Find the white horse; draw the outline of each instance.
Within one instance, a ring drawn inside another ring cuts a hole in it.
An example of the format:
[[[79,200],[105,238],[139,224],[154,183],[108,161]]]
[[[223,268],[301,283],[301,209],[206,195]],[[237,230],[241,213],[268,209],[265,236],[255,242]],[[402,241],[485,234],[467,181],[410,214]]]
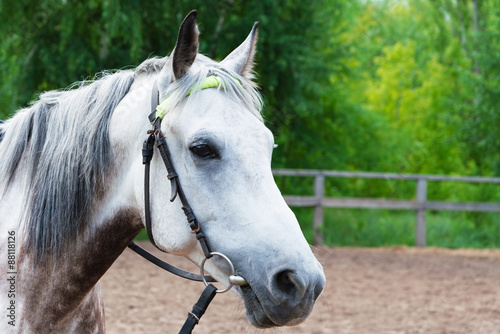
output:
[[[257,33],[255,26],[246,40],[220,63],[198,54],[198,31],[193,10],[186,18],[180,28],[176,46],[171,57],[146,60],[134,70],[105,73],[97,80],[80,84],[73,89],[43,93],[29,108],[20,110],[0,127],[0,310],[0,333],[104,333],[104,309],[98,281],[144,226],[144,191],[141,149],[147,131],[152,128],[147,116],[151,110],[151,92],[156,81],[164,114],[161,129],[167,140],[180,182],[213,250],[226,254],[249,285],[232,288],[244,301],[247,317],[252,324],[260,328],[298,324],[307,318],[325,284],[324,273],[301,232],[295,216],[286,204],[273,179],[271,168],[271,157],[274,145],[273,136],[263,123],[261,115],[261,98],[251,78]],[[179,200],[170,203],[170,182],[159,154],[155,154],[151,163],[151,195],[152,233],[158,247],[167,252],[186,257],[199,266],[204,258],[201,247],[187,225]],[[228,284],[228,268],[224,261],[207,260],[206,271],[223,284]],[[217,78],[217,84],[203,90],[203,85],[209,75]]]

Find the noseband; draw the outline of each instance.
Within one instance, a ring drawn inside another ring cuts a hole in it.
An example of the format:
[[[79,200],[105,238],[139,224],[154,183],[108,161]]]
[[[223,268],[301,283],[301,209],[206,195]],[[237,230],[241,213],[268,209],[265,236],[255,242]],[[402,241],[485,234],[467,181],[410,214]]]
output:
[[[147,131],[148,137],[144,142],[142,152],[145,169],[144,189],[145,209],[145,223],[148,236],[151,242],[155,247],[164,252],[155,242],[152,231],[149,188],[150,180],[150,163],[153,156],[155,143],[166,168],[171,186],[171,192],[170,201],[172,202],[178,197],[180,201],[189,226],[201,245],[205,257],[200,268],[200,275],[188,272],[167,263],[148,252],[133,242],[130,243],[129,248],[149,261],[167,271],[184,278],[196,281],[203,281],[206,287],[199,300],[194,306],[179,334],[189,334],[198,322],[216,293],[222,293],[228,291],[234,285],[248,285],[244,278],[236,274],[234,267],[229,258],[223,254],[211,251],[207,238],[190,205],[180,184],[178,175],[175,171],[166,139],[161,130],[161,122],[167,111],[165,107],[167,100],[160,104],[158,86],[156,81],[153,86],[151,98],[151,113],[148,117],[153,129]],[[232,271],[229,277],[229,286],[222,290],[217,290],[213,285],[207,283],[217,281],[209,276],[204,276],[204,266],[206,261],[215,255],[220,257],[227,262]],[[202,83],[200,87],[194,86],[188,91],[187,96],[197,90],[220,87],[221,83],[220,78],[213,76],[208,76]]]

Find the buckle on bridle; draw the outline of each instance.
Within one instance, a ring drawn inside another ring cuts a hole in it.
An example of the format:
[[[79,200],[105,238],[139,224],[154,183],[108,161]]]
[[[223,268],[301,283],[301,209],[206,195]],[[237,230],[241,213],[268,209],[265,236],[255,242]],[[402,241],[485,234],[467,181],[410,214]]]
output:
[[[190,225],[191,229],[191,233],[199,234],[201,230],[201,225],[199,224],[196,225],[197,227],[193,229],[193,227],[191,226]]]
[[[155,135],[151,133],[145,141],[144,140],[142,152],[143,160],[143,164],[148,164],[151,160],[153,156],[154,151]]]
[[[188,314],[188,316],[192,316],[196,321],[196,324],[198,324],[200,320],[200,318],[195,314],[191,311],[189,311]]]

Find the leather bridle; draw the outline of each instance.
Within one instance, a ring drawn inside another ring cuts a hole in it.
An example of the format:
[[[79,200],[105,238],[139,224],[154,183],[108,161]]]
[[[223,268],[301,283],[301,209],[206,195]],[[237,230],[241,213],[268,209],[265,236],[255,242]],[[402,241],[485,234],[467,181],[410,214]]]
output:
[[[152,112],[148,117],[152,125],[153,129],[148,131],[148,136],[143,145],[143,163],[145,166],[145,216],[147,233],[151,243],[160,249],[155,243],[152,231],[151,220],[151,215],[149,201],[149,178],[150,162],[153,155],[155,142],[158,142],[157,147],[161,157],[165,165],[171,185],[171,191],[170,202],[173,202],[178,195],[184,212],[192,232],[196,234],[206,258],[210,258],[211,251],[204,233],[189,203],[179,182],[179,178],[174,168],[166,139],[161,130],[161,123],[162,119],[156,115],[156,108],[159,104],[159,95],[156,81],[152,91]]]
[[[188,272],[167,263],[148,252],[133,242],[129,243],[129,248],[149,261],[167,271],[184,278],[196,281],[203,281],[206,287],[199,300],[194,306],[192,311],[188,313],[188,317],[179,334],[189,334],[198,322],[216,293],[222,293],[227,291],[234,285],[246,285],[248,284],[243,277],[236,275],[233,264],[226,256],[220,253],[211,251],[207,238],[190,205],[180,184],[178,175],[175,171],[166,139],[161,130],[161,124],[162,118],[157,116],[157,108],[160,104],[158,86],[156,80],[152,88],[151,101],[151,113],[148,117],[153,129],[147,131],[148,136],[143,145],[142,154],[145,167],[144,188],[145,212],[145,225],[148,236],[151,242],[155,247],[164,252],[156,243],[153,236],[152,229],[150,203],[150,192],[149,188],[150,180],[150,163],[153,156],[155,144],[165,165],[171,185],[171,192],[170,201],[172,202],[178,197],[181,202],[183,211],[186,216],[189,226],[199,242],[203,251],[205,258],[202,263],[200,270],[200,275]],[[230,285],[225,290],[218,290],[211,284],[207,282],[217,282],[214,278],[204,275],[204,265],[207,260],[215,255],[221,257],[228,263],[232,271],[232,275],[228,276]],[[202,89],[216,87],[215,86],[202,86]]]

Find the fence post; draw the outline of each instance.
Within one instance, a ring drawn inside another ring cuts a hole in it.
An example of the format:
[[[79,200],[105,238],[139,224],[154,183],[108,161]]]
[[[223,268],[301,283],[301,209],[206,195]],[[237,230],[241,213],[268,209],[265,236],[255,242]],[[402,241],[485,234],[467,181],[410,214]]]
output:
[[[313,232],[314,230],[313,243],[315,245],[323,245],[323,233],[320,231],[323,225],[324,216],[322,202],[324,195],[324,182],[325,178],[324,175],[319,173],[320,174],[315,175],[314,188],[316,203],[314,210]]]
[[[426,210],[424,206],[427,199],[427,180],[423,178],[419,178],[417,182],[417,193],[416,191],[417,202],[422,206],[417,210],[416,223],[416,247],[426,247]]]

